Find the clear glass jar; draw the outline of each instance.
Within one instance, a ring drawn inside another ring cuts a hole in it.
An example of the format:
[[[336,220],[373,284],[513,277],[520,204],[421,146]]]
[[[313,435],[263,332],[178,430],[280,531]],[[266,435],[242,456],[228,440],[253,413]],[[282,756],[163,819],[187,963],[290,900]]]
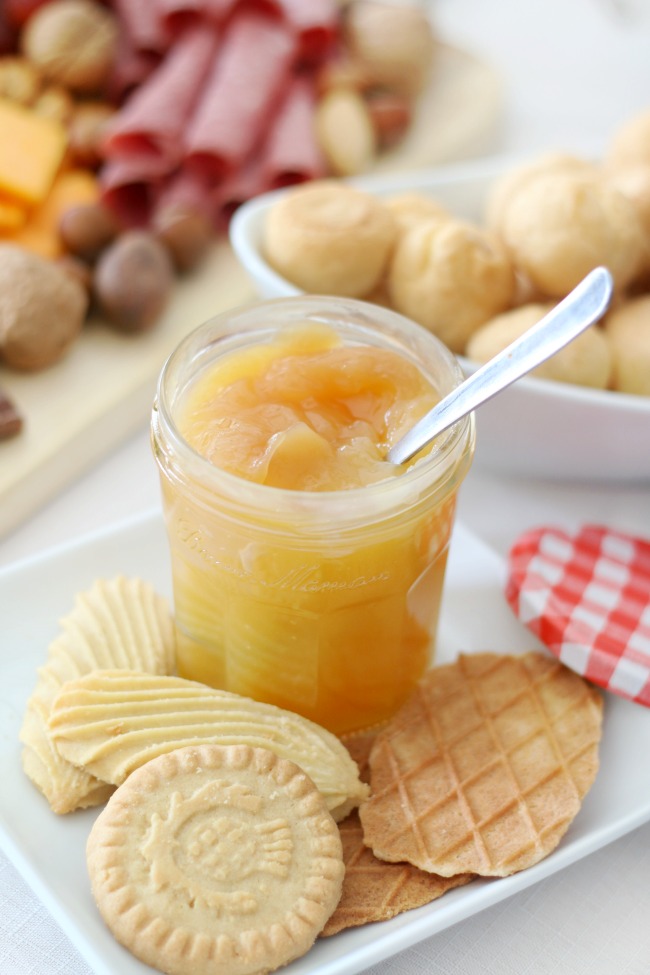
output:
[[[152,416],[152,445],[159,469],[172,566],[180,675],[297,711],[339,734],[376,725],[398,709],[432,660],[457,490],[470,465],[474,447],[474,418],[461,420],[438,439],[428,454],[396,477],[359,488],[322,492],[287,490],[251,482],[220,469],[198,454],[181,436],[175,422],[184,395],[203,371],[220,357],[272,339],[285,327],[312,321],[329,325],[345,344],[387,347],[416,363],[442,397],[464,378],[456,359],[430,332],[387,309],[343,298],[295,297],[246,306],[216,317],[190,334],[170,357],[162,370]]]

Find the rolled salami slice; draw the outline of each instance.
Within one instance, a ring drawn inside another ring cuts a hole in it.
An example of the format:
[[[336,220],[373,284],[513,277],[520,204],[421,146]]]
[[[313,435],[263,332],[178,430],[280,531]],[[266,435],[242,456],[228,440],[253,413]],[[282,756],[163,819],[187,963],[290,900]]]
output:
[[[186,159],[191,168],[216,181],[228,176],[243,163],[260,140],[285,84],[296,49],[293,34],[283,23],[254,11],[243,9],[234,13],[221,40],[219,52],[199,103],[185,134]]]
[[[276,0],[277,6],[287,21],[296,31],[298,39],[298,58],[300,62],[307,64],[317,63],[330,53],[338,36],[339,28],[339,7],[334,0]]]
[[[171,39],[165,30],[162,19],[156,3],[151,0],[113,0],[113,5],[122,23],[135,50],[146,52],[163,53],[168,47]]]
[[[203,0],[203,4],[206,16],[215,23],[220,24],[228,17],[238,4],[239,0]],[[276,6],[275,0],[270,0],[272,7]],[[266,8],[266,1],[262,0],[262,1]]]
[[[213,191],[211,202],[214,223],[217,230],[222,231],[226,229],[233,214],[243,203],[268,189],[267,178],[265,170],[265,161],[260,154],[256,152],[243,167],[222,183]]]
[[[178,33],[201,22],[206,15],[207,0],[152,0],[157,8],[165,29],[172,37],[176,37]]]
[[[142,84],[159,64],[161,56],[152,52],[140,51],[136,50],[126,32],[122,29],[119,36],[107,83],[107,97],[111,103],[119,105],[138,87]]]
[[[169,173],[163,161],[133,157],[132,158],[112,160],[105,164],[100,172],[100,187],[102,200],[124,227],[148,226],[156,201]]]
[[[270,129],[263,154],[264,158],[263,170],[265,187],[272,189],[322,177],[327,173],[327,167],[316,137],[314,124],[315,96],[313,78],[299,74],[292,79],[281,108]]]
[[[258,146],[241,168],[217,187],[212,196],[215,223],[218,230],[224,229],[237,208],[252,197],[269,190],[321,177],[326,174],[327,168],[316,139],[313,122],[315,98],[313,79],[307,76],[297,75],[291,79],[285,98],[267,133],[263,144]]]
[[[107,128],[103,149],[108,158],[136,156],[166,160],[170,166],[179,161],[182,153],[182,134],[187,120],[197,101],[217,48],[217,34],[208,24],[185,30],[158,67],[141,86],[133,92]]]

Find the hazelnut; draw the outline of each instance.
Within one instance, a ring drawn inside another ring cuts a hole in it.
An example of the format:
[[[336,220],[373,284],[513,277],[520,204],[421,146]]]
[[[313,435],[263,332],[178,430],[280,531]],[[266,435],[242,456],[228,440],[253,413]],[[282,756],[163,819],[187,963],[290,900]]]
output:
[[[115,217],[101,202],[71,206],[62,214],[59,230],[62,241],[69,253],[88,263],[93,263],[117,235],[119,230]]]
[[[127,333],[143,332],[153,327],[167,304],[174,280],[173,266],[166,248],[150,232],[134,230],[122,234],[102,253],[96,266],[94,278],[94,294],[101,312],[112,326],[118,330]]]
[[[154,220],[154,230],[157,237],[167,248],[177,269],[182,272],[192,270],[200,261],[206,252],[212,238],[213,230],[211,222],[206,215],[188,207],[178,205],[167,207],[156,214]]]

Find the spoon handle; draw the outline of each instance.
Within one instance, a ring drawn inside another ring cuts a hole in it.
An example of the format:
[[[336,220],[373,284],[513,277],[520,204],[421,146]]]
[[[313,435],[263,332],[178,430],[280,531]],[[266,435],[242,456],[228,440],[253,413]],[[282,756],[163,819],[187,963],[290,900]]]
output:
[[[446,396],[390,449],[386,458],[393,464],[402,464],[416,454],[448,427],[524,375],[557,352],[603,315],[610,303],[613,287],[612,275],[605,267],[598,267],[591,272],[561,301],[537,323],[481,367]]]

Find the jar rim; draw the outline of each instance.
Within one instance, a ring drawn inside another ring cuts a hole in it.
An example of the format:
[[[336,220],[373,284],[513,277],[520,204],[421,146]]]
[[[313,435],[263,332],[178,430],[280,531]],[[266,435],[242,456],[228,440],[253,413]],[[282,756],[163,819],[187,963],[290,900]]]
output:
[[[302,295],[264,300],[223,312],[205,321],[188,333],[167,358],[159,375],[152,415],[152,429],[157,448],[162,449],[161,436],[167,442],[167,453],[180,458],[184,469],[191,469],[194,476],[203,477],[239,504],[261,505],[276,512],[287,509],[294,513],[297,508],[306,512],[326,508],[329,514],[346,509],[357,510],[357,504],[372,497],[377,503],[388,504],[407,493],[423,490],[431,483],[444,482],[444,474],[460,468],[463,456],[469,458],[456,480],[462,480],[471,459],[474,436],[474,418],[471,414],[459,420],[435,440],[430,451],[399,475],[366,485],[328,491],[307,491],[284,488],[252,481],[219,467],[202,455],[184,439],[174,420],[172,395],[179,389],[176,374],[186,358],[198,370],[217,357],[219,346],[224,353],[277,334],[287,321],[271,323],[280,316],[296,322],[318,322],[342,327],[365,339],[381,338],[382,342],[369,343],[391,348],[413,360],[431,381],[427,364],[414,356],[408,342],[424,347],[444,370],[449,386],[440,393],[445,394],[462,382],[464,377],[460,364],[451,351],[432,333],[396,312],[358,299],[312,295]]]

